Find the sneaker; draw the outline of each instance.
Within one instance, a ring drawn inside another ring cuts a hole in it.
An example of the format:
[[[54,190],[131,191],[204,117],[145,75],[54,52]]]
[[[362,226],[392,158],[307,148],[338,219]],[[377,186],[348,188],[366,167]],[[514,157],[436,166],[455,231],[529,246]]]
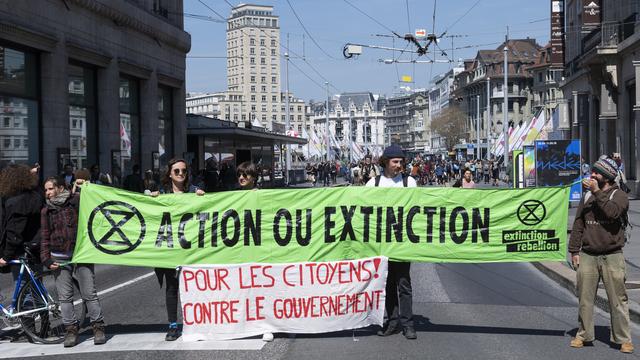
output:
[[[417,339],[417,335],[415,330],[413,327],[409,326],[403,330],[403,335],[404,335],[406,339],[413,340]]]
[[[270,342],[274,340],[274,336],[273,333],[264,333],[262,337],[262,340],[266,342]]]
[[[180,333],[177,327],[178,326],[170,326],[168,331],[165,337],[165,341],[173,341],[177,340],[180,336]]]
[[[630,342],[626,342],[621,345],[620,351],[623,353],[631,354],[634,350],[634,347],[632,343]]]
[[[570,346],[574,348],[580,348],[584,347],[584,341],[580,339],[576,338],[573,338],[570,343]]]
[[[382,336],[384,337],[400,333],[401,331],[400,327],[396,325],[388,325],[387,323],[387,326],[380,329],[377,333],[378,336]]]

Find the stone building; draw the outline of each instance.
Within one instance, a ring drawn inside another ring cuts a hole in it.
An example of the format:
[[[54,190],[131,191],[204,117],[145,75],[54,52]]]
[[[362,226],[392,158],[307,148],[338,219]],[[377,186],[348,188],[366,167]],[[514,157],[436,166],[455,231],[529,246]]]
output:
[[[464,70],[456,76],[453,86],[452,96],[456,104],[467,115],[468,137],[471,142],[476,143],[478,118],[480,122],[480,138],[482,153],[486,155],[486,150],[498,137],[503,130],[504,76],[504,48],[507,47],[508,77],[507,82],[508,100],[508,119],[510,126],[517,126],[531,120],[534,114],[532,89],[533,77],[526,69],[535,63],[540,48],[535,39],[512,39],[500,45],[494,50],[480,50],[474,59],[464,61]]]
[[[111,172],[116,181],[130,172],[133,165],[138,163],[143,169],[159,167],[171,157],[184,155],[186,138],[184,118],[185,78],[185,57],[190,48],[191,38],[183,29],[183,1],[139,0],[66,0],[22,0],[0,2],[0,134],[0,162],[40,163],[44,176],[59,173],[66,162],[82,168],[98,163],[102,171]]]
[[[590,8],[585,8],[582,0],[565,0],[565,30],[566,36],[565,61],[565,79],[561,83],[564,99],[569,105],[569,119],[571,119],[571,138],[582,140],[582,155],[591,164],[602,154],[621,153],[629,186],[637,196],[640,171],[640,154],[637,146],[640,136],[640,88],[640,59],[638,55],[640,51],[640,3],[636,0],[594,0]]]
[[[416,92],[391,97],[388,99],[384,109],[385,125],[385,144],[399,144],[405,151],[418,152],[432,152],[429,108],[429,95],[427,91],[414,91]]]

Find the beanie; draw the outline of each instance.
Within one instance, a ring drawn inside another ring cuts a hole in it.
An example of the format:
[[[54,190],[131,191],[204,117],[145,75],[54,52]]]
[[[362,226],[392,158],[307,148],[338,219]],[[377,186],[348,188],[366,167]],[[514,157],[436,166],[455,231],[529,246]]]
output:
[[[600,174],[604,177],[609,180],[613,180],[617,177],[618,171],[618,166],[614,160],[608,157],[602,157],[592,165],[592,170]]]
[[[405,154],[400,146],[393,144],[395,145],[391,145],[384,149],[382,156],[382,158],[388,159],[397,158],[405,158]]]

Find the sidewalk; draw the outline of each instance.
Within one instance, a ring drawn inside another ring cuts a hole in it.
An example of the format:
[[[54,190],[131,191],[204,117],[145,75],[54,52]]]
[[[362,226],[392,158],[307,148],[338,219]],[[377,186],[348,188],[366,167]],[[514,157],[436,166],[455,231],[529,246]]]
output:
[[[626,271],[627,277],[626,286],[629,299],[629,308],[631,320],[636,324],[640,324],[640,199],[630,199],[629,220],[633,226],[631,239],[626,245],[623,250],[626,261]],[[544,262],[542,263],[533,263],[537,268],[555,281],[575,294],[576,282],[576,272],[570,268],[568,262],[561,263],[555,262]],[[596,305],[600,308],[608,312],[608,303],[605,291],[601,282],[597,294]],[[569,208],[568,230],[571,230],[578,206]],[[567,258],[569,261],[569,254]]]

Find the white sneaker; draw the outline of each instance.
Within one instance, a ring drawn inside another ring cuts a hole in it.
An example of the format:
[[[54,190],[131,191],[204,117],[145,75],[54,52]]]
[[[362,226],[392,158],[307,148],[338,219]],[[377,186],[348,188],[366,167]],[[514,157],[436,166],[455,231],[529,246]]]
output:
[[[266,342],[270,342],[274,340],[274,336],[273,333],[264,333],[262,339],[262,340]]]

